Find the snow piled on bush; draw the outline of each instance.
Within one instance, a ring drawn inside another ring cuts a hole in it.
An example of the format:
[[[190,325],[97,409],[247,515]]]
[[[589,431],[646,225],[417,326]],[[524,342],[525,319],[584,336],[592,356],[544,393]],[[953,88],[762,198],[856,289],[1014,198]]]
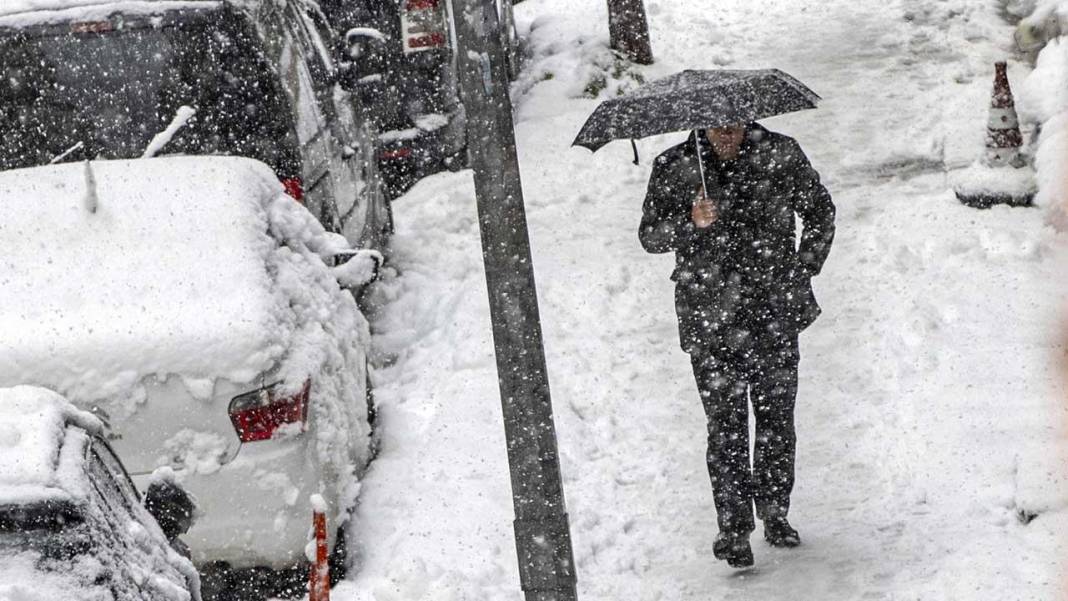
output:
[[[1047,44],[1038,55],[1034,71],[1025,80],[1021,94],[1021,110],[1026,118],[1041,124],[1040,134],[1034,151],[1034,159],[1038,182],[1038,192],[1035,202],[1048,210],[1051,222],[1061,229],[1068,229],[1068,39],[1059,36]],[[1062,4],[1068,12],[1068,1]]]

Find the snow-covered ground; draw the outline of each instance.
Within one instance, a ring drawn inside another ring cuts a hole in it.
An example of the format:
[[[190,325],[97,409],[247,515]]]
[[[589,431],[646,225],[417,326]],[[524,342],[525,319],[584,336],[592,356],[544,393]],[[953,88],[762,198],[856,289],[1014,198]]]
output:
[[[971,211],[954,200],[947,171],[965,167],[980,154],[995,59],[1009,58],[1013,84],[1028,70],[1011,59],[1012,27],[999,20],[994,3],[981,0],[829,0],[815,4],[783,0],[646,0],[658,64],[637,71],[648,80],[685,68],[779,66],[826,97],[821,110],[768,120],[767,126],[798,138],[839,206],[838,240],[815,288],[825,314],[802,338],[798,478],[791,515],[805,542],[797,551],[772,550],[754,536],[757,567],[741,574],[712,559],[715,517],[705,464],[705,423],[687,359],[677,345],[669,255],[646,255],[635,236],[652,157],[682,135],[642,141],[642,165],[631,165],[629,145],[616,142],[595,155],[568,145],[597,102],[583,92],[633,87],[632,71],[616,71],[607,54],[604,2],[526,0],[516,10],[533,55],[515,89],[519,148],[582,599],[1058,599],[1064,593],[1068,498],[1063,377],[1062,242],[1037,209]],[[381,454],[363,483],[361,503],[350,533],[359,551],[352,579],[338,586],[334,597],[347,601],[519,599],[510,492],[473,193],[469,172],[426,179],[396,204],[395,263],[401,273],[381,285],[377,345],[385,366],[376,373],[383,439]]]

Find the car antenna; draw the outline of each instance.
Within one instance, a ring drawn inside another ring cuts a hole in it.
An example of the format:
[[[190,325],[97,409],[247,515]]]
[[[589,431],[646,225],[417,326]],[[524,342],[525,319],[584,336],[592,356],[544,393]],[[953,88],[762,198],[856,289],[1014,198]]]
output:
[[[86,193],[84,199],[84,205],[90,214],[96,214],[99,204],[95,174],[92,168],[90,159],[84,162],[84,172],[86,189]]]

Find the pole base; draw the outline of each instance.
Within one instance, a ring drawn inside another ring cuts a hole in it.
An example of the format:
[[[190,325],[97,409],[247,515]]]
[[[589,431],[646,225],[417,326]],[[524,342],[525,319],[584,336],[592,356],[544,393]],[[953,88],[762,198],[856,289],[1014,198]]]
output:
[[[559,513],[523,519],[516,519],[514,525],[520,568],[520,578],[526,601],[576,601],[576,576],[567,513]]]

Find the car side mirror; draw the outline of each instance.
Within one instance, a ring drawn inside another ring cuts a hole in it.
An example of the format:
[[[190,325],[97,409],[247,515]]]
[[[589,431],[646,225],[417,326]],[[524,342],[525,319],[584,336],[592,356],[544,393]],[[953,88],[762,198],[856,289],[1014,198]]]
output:
[[[365,98],[373,97],[381,86],[382,74],[386,72],[387,38],[378,30],[366,27],[357,27],[349,30],[345,36],[345,49],[339,63],[339,80],[343,89]]]
[[[182,486],[173,479],[173,471],[170,477],[155,477],[147,489],[144,496],[144,505],[149,514],[153,516],[169,541],[173,541],[186,532],[191,528],[195,520],[197,506],[192,497]]]
[[[358,292],[378,279],[381,266],[384,262],[384,257],[378,251],[370,250],[354,250],[336,254],[333,259],[335,264],[332,270],[339,284],[343,288]]]

